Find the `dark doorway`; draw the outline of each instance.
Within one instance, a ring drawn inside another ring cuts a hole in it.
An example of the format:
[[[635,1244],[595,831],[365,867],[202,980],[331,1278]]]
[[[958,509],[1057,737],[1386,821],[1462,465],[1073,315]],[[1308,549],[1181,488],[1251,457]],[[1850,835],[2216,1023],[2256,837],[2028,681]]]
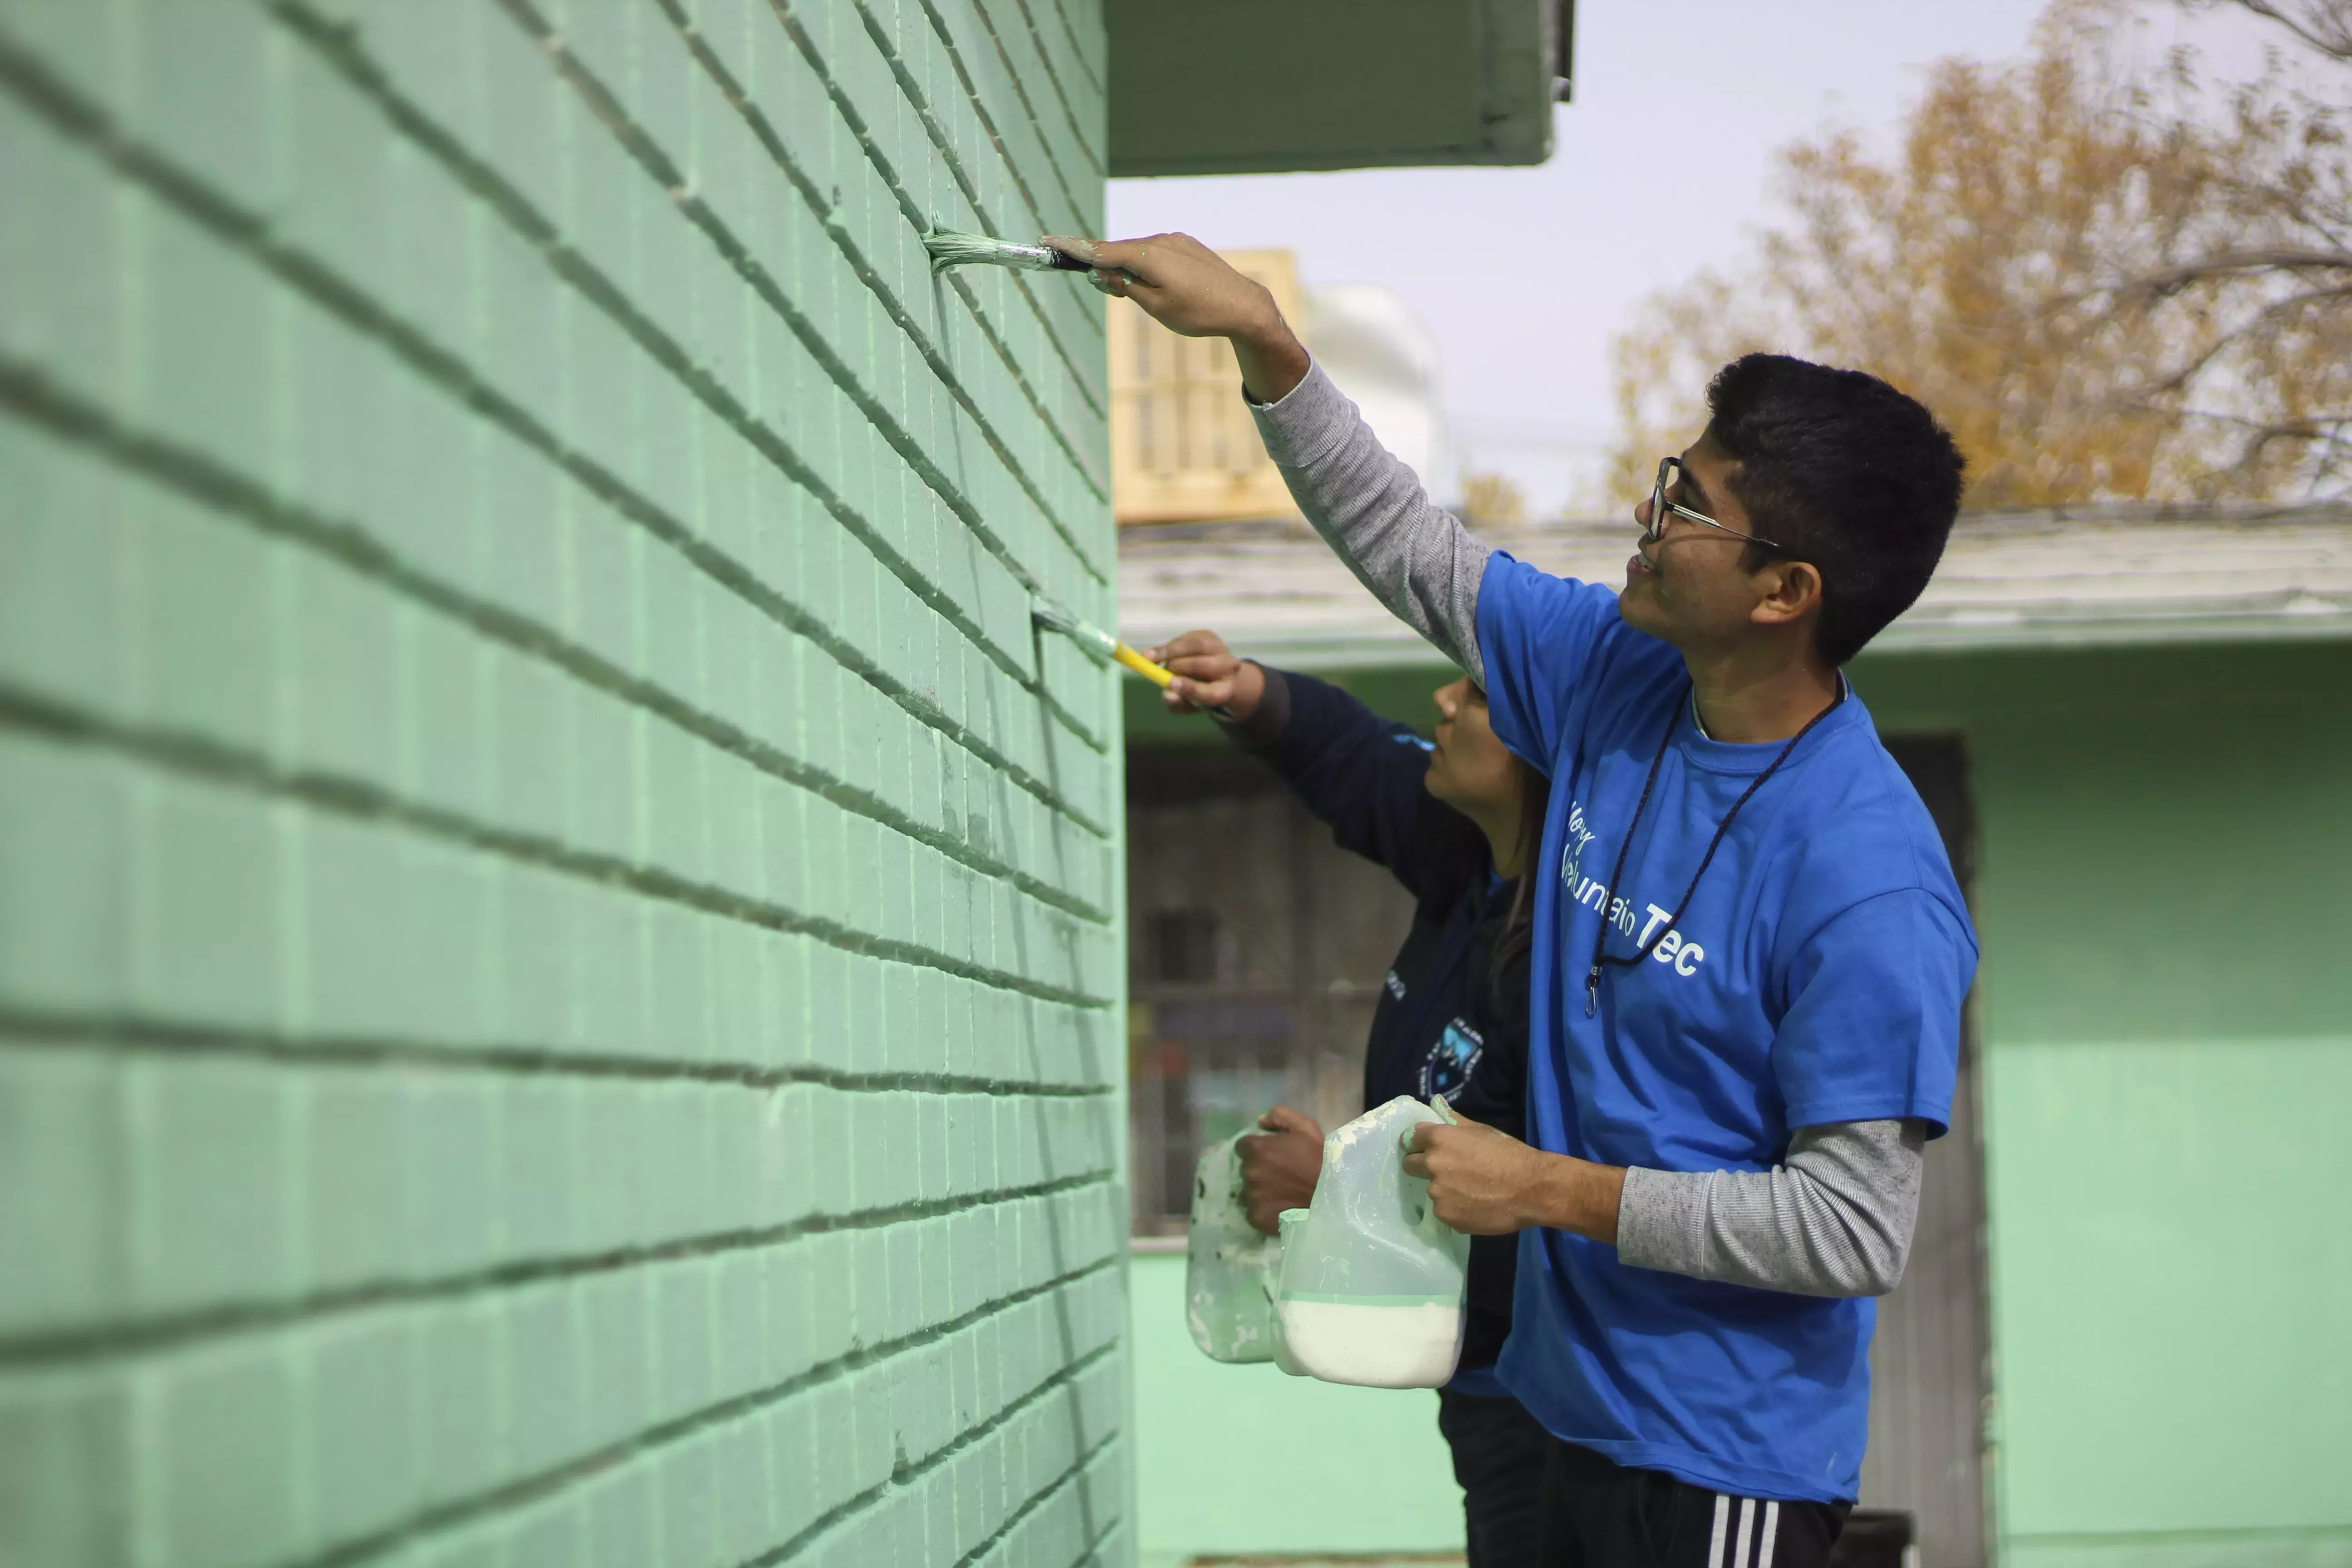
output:
[[[1915,1516],[1920,1568],[1982,1568],[1987,1560],[1983,1457],[1986,1402],[1990,1391],[1984,1152],[1981,1133],[1979,1057],[1972,1003],[1964,1019],[1962,1054],[1948,1136],[1928,1144],[1915,1239],[1902,1285],[1881,1302],[1872,1356],[1873,1384],[1870,1437],[1862,1479],[1862,1506],[1902,1510]],[[1885,742],[1933,815],[1964,894],[1972,901],[1976,829],[1963,743],[1958,736],[1895,736]]]
[[[1287,1102],[1333,1128],[1360,1111],[1361,1053],[1382,975],[1411,921],[1411,900],[1384,871],[1341,849],[1261,763],[1226,747],[1130,745],[1128,752],[1131,1213],[1136,1236],[1179,1236],[1188,1217],[1192,1167],[1202,1147],[1234,1134],[1270,1105]]]

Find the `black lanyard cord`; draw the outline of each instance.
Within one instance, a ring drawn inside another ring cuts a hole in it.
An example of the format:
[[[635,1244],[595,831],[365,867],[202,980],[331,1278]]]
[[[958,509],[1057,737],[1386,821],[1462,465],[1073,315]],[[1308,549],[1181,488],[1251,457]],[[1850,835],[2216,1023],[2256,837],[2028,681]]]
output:
[[[1696,872],[1671,916],[1631,958],[1604,954],[1605,944],[1612,923],[1610,913],[1614,901],[1614,889],[1621,881],[1631,847],[1681,716],[1682,703],[1675,704],[1665,732],[1649,770],[1636,811],[1626,831],[1599,910],[1601,918],[1587,980],[1587,1017],[1596,1015],[1600,982],[1606,965],[1632,966],[1651,956],[1660,942],[1679,925],[1699,884],[1738,813],[1786,761],[1808,733],[1845,700],[1846,689],[1842,679],[1838,698],[1813,717],[1786,744],[1767,768],[1756,777],[1722,818]]]

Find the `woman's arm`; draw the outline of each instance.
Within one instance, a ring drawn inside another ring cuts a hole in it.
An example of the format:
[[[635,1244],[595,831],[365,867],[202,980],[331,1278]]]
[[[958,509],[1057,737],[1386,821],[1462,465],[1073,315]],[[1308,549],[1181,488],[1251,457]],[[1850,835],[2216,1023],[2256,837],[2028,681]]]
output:
[[[1178,675],[1164,699],[1173,711],[1223,708],[1232,717],[1220,725],[1230,739],[1266,762],[1313,815],[1331,827],[1337,844],[1389,869],[1409,891],[1421,895],[1430,812],[1446,810],[1422,787],[1428,765],[1428,744],[1410,728],[1378,717],[1350,694],[1312,677],[1270,669],[1235,658],[1217,634],[1202,630],[1187,633],[1145,653]]]

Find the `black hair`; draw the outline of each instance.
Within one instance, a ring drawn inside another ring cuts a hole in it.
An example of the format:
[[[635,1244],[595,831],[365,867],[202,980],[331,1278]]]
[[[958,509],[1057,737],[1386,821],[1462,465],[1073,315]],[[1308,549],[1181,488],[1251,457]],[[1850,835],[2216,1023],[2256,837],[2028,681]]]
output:
[[[1822,603],[1816,626],[1817,647],[1832,665],[1843,665],[1918,598],[1941,557],[1958,505],[1965,463],[1954,441],[1924,405],[1877,377],[1776,354],[1751,353],[1724,367],[1708,386],[1709,435],[1739,466],[1729,481],[1758,534],[1776,542],[1778,550],[1750,545],[1742,564],[1752,573],[1775,558],[1810,562],[1821,574]]]
[[[1532,946],[1533,889],[1537,882],[1551,784],[1549,775],[1515,757],[1521,799],[1517,860],[1520,868],[1504,927],[1495,942],[1491,967],[1493,978],[1498,984],[1513,961],[1528,953]]]
[[[1550,776],[1515,755],[1511,758],[1520,798],[1518,856],[1521,869],[1491,950],[1489,980],[1500,987],[1507,970],[1531,949],[1535,884],[1550,793]],[[1483,831],[1467,816],[1443,802],[1432,802],[1436,808],[1429,819],[1432,837],[1420,905],[1425,918],[1441,920],[1496,868],[1492,849]]]

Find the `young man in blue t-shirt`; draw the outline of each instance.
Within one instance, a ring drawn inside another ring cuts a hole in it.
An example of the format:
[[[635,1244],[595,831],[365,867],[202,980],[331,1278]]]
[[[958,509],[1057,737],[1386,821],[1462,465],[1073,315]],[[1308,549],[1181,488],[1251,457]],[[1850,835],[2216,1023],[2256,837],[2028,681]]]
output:
[[[1408,1162],[1447,1221],[1472,1234],[1521,1233],[1514,1325],[1497,1372],[1557,1442],[1546,1473],[1545,1562],[1598,1567],[1801,1568],[1824,1563],[1859,1487],[1875,1297],[1899,1280],[1915,1220],[1924,1142],[1945,1131],[1976,942],[1932,821],[1839,668],[1919,595],[1940,556],[1960,495],[1961,458],[1925,408],[1874,377],[1763,354],[1735,362],[1714,381],[1706,431],[1660,468],[1622,591],[1552,577],[1479,544],[1381,446],[1287,329],[1268,295],[1186,236],[1087,247],[1097,282],[1181,333],[1230,338],[1267,446],[1307,516],[1370,589],[1486,689],[1496,734],[1555,781],[1537,884],[1527,1142],[1484,1127],[1423,1128]]]

